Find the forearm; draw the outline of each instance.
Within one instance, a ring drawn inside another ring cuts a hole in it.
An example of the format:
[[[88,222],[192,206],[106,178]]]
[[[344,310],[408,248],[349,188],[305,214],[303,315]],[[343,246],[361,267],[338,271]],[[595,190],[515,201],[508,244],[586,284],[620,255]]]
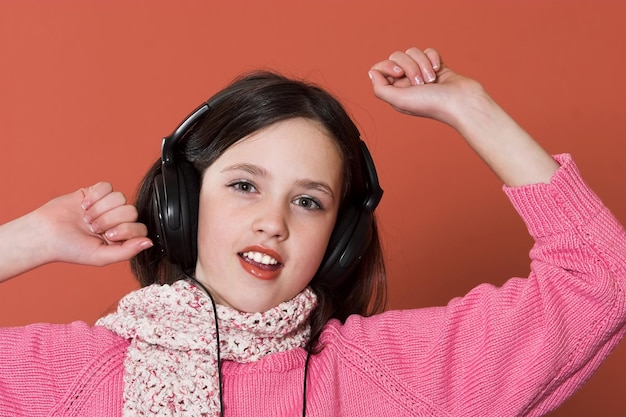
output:
[[[459,131],[469,144],[507,186],[516,186],[541,182],[548,183],[558,168],[558,164],[501,108],[493,101],[478,82],[455,73],[442,62],[437,51],[430,48],[423,52],[416,48],[411,48],[404,53],[395,51],[389,58],[374,65],[369,73],[377,97],[393,106],[396,110],[409,115],[432,118],[447,124]]]
[[[45,240],[43,228],[36,225],[39,224],[36,213],[30,213],[5,224],[0,227],[0,282],[5,281],[15,276],[44,264],[50,261],[45,257],[47,252],[43,244]]]
[[[559,167],[558,163],[494,101],[481,88],[476,93],[472,94],[460,105],[454,109],[451,125],[464,137],[471,148],[475,151],[507,186],[518,186],[536,183],[549,183],[552,176]]]

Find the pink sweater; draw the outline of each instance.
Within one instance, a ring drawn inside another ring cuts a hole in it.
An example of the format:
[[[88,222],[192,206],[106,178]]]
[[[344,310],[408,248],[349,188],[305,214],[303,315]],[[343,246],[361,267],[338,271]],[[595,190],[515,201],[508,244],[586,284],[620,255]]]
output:
[[[621,339],[626,321],[626,232],[581,179],[575,166],[567,155],[557,157],[562,166],[549,184],[505,189],[536,242],[530,254],[532,271],[528,279],[513,278],[500,288],[485,284],[443,307],[391,312],[368,318],[353,316],[343,324],[331,320],[321,337],[326,349],[311,358],[307,396],[307,415],[312,416],[537,416],[549,412],[580,387]],[[0,416],[120,416],[122,407],[124,360],[128,342],[102,328],[75,323],[68,325],[38,325],[0,330]],[[306,353],[300,348],[247,364],[223,363],[225,416],[296,416],[301,414],[303,372]]]

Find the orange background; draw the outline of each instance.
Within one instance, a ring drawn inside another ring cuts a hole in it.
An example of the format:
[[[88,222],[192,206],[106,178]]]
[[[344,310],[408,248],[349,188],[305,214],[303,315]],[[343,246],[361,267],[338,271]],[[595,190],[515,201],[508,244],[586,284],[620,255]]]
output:
[[[333,2],[244,1],[224,2],[192,1],[0,1],[0,223],[15,218],[55,196],[106,179],[131,197],[144,171],[158,157],[161,137],[169,133],[187,113],[242,71],[268,67],[323,84],[346,104],[370,146],[386,193],[379,211],[388,266],[391,308],[408,308],[442,304],[484,281],[500,284],[510,276],[527,276],[530,242],[524,227],[501,192],[499,182],[451,129],[429,120],[420,120],[400,115],[373,97],[366,70],[395,50],[413,46],[438,48],[451,68],[480,80],[496,100],[551,152],[571,152],[587,180],[622,222],[626,223],[626,120],[623,100],[626,95],[626,4],[618,1],[355,1]],[[0,326],[40,322],[94,321],[124,294],[136,287],[126,263],[102,268],[54,264],[45,266],[3,284],[0,290]],[[552,415],[556,416],[621,416],[626,414],[626,346],[623,342],[587,386]]]

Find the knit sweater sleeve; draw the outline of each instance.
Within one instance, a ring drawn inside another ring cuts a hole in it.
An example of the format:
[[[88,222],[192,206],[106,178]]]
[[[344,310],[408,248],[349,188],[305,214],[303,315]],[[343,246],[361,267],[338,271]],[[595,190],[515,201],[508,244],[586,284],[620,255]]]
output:
[[[352,317],[342,326],[335,326],[334,336],[340,338],[344,355],[393,399],[406,404],[406,409],[441,416],[540,416],[555,408],[585,382],[621,339],[625,331],[626,315],[626,232],[616,219],[584,182],[569,155],[559,155],[554,158],[562,165],[549,183],[504,189],[536,242],[531,251],[531,272],[528,278],[512,278],[500,288],[483,283],[463,297],[454,299],[445,307],[390,312],[370,318]]]
[[[127,342],[103,328],[89,326],[81,321],[66,325],[39,324],[22,327],[0,328],[0,417],[11,416],[34,416],[59,415],[80,415],[81,403],[94,401],[93,393],[97,391],[102,381],[111,381],[111,376],[120,365],[114,362],[123,360]],[[121,392],[121,381],[117,391]],[[118,405],[121,411],[121,401]],[[116,404],[109,404],[112,408]]]

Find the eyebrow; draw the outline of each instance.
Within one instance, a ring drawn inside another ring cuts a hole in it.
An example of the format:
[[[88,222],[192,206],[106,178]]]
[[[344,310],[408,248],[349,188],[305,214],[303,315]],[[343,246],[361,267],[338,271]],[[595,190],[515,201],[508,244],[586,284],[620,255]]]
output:
[[[238,164],[230,166],[224,168],[221,172],[234,171],[242,171],[246,172],[255,176],[264,177],[269,176],[269,173],[264,169],[258,166],[251,164],[244,163],[242,164]]]
[[[334,194],[330,186],[323,182],[316,181],[310,180],[301,180],[296,182],[297,184],[307,189],[312,190],[316,190],[326,194],[333,199],[335,198]]]
[[[226,167],[220,172],[237,171],[242,171],[258,177],[267,177],[270,175],[268,171],[263,168],[253,164],[242,163]],[[316,190],[329,195],[332,199],[336,198],[332,189],[326,182],[307,179],[297,180],[296,184],[309,190]]]

